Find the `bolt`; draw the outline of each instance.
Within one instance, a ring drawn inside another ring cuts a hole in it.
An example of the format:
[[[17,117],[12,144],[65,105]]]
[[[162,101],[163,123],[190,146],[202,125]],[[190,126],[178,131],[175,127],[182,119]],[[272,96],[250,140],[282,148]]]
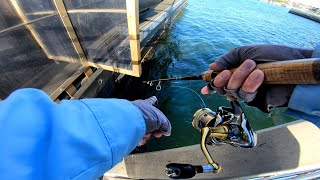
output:
[[[99,85],[102,85],[103,81],[102,79],[99,79],[98,82]]]

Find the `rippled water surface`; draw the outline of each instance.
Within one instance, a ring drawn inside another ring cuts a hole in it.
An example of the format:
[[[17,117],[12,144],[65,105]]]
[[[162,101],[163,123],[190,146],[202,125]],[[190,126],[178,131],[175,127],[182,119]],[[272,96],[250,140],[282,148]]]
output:
[[[313,48],[320,39],[320,24],[298,16],[287,13],[289,9],[258,1],[259,0],[200,0],[190,0],[187,6],[181,13],[175,21],[173,27],[168,33],[165,39],[157,46],[154,58],[146,64],[150,74],[142,78],[147,79],[165,77],[198,74],[208,69],[208,65],[212,62],[219,56],[233,48],[244,45],[262,43],[268,43]],[[199,81],[182,81],[178,82],[163,83],[163,90],[155,93],[153,88],[144,87],[144,90],[139,90],[146,96],[156,94],[160,100],[160,109],[165,113],[172,123],[173,128],[171,137],[150,140],[147,146],[148,151],[158,150],[179,147],[199,143],[200,133],[193,128],[191,124],[193,113],[201,107],[201,101],[194,93],[185,89],[173,87],[174,86],[180,86],[187,87],[199,92],[206,83]],[[285,123],[294,120],[294,119],[282,114],[282,109],[275,110],[270,114],[265,114],[254,108],[242,104],[247,115],[250,119],[252,127],[257,130]],[[219,106],[228,104],[225,98],[217,95],[211,95],[205,96],[201,95],[208,107],[214,110]]]

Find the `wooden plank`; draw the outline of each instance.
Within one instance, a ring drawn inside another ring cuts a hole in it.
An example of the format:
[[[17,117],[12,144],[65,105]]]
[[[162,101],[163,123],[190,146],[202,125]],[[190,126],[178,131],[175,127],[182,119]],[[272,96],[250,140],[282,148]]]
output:
[[[28,20],[24,14],[22,10],[16,0],[10,0],[10,1],[12,5],[16,11],[18,15],[22,22],[31,33],[36,42],[37,42],[42,49],[46,55],[47,56],[49,56],[49,52],[46,46],[41,40],[41,39],[32,26],[27,23],[29,23]]]
[[[58,99],[55,99],[54,102],[58,104],[62,101]]]
[[[65,80],[58,88],[53,91],[54,92],[50,94],[51,99],[54,99],[55,100],[64,90],[80,76],[85,70],[89,68],[90,67],[80,67],[79,69],[74,72],[72,76]]]
[[[139,77],[141,74],[141,62],[140,41],[139,22],[139,1],[137,0],[126,0],[127,14],[128,29],[130,46],[132,65],[132,75],[135,76]]]
[[[84,74],[86,75],[86,78],[90,78],[93,74],[93,72],[91,68],[87,68],[89,69],[85,70]]]
[[[63,24],[76,51],[80,59],[83,66],[88,66],[88,62],[85,55],[78,38],[75,32],[68,14],[64,4],[63,0],[54,0],[54,3],[57,9],[62,22],[63,22]]]
[[[134,76],[136,77],[140,77],[140,74],[139,73],[135,73],[131,70],[116,68],[115,67],[103,64],[100,64],[89,61],[88,64],[88,66],[102,69],[118,73],[122,73],[128,75]],[[61,57],[51,56],[50,58],[57,60],[59,60],[69,62],[70,58],[66,57]]]
[[[77,91],[76,87],[72,84],[70,84],[65,90],[68,95],[72,98],[73,96]]]
[[[92,84],[96,79],[103,71],[103,69],[98,69],[98,70],[94,72],[92,76],[86,81],[84,83],[74,95],[73,98],[75,99],[79,99],[84,93]]]
[[[112,66],[110,66],[103,64],[99,64],[91,62],[88,62],[88,64],[89,66],[98,68],[106,70],[111,71],[118,73],[122,73],[127,75],[136,76],[134,77],[139,77],[140,75],[135,73],[131,70],[117,68]]]

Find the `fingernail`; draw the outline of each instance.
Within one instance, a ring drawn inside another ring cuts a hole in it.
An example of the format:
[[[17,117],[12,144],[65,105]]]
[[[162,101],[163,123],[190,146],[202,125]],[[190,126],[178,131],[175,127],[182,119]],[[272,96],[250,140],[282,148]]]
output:
[[[209,90],[206,86],[201,89],[201,93],[205,95],[209,93]]]
[[[250,76],[252,80],[256,81],[262,79],[264,76],[263,72],[260,72],[256,70],[257,71],[253,72],[251,76]]]
[[[255,73],[251,76],[252,80],[258,80],[260,77],[260,75],[256,73]]]

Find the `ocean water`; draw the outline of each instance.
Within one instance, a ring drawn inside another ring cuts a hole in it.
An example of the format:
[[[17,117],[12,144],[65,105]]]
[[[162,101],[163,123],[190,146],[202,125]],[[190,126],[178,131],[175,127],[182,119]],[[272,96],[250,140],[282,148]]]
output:
[[[320,41],[320,24],[304,18],[288,13],[289,9],[256,0],[200,0],[189,0],[188,4],[174,22],[172,27],[156,48],[155,54],[152,60],[145,64],[142,80],[198,74],[208,69],[208,65],[213,62],[219,56],[236,47],[252,44],[267,43],[312,48]],[[201,88],[207,84],[201,81],[188,81],[162,82],[162,91],[155,91],[155,87],[151,87],[141,84],[141,81],[134,80],[133,86],[129,87],[132,99],[155,95],[159,98],[159,103],[158,107],[162,110],[172,123],[172,136],[158,139],[151,139],[146,147],[147,151],[153,151],[185,146],[199,143],[200,137],[200,133],[192,127],[191,123],[192,117],[195,111],[202,107],[201,99],[191,91],[174,86],[186,87],[200,93]],[[264,113],[255,108],[246,105],[242,103],[243,108],[247,115],[253,129],[257,130],[279,125],[296,119],[289,117],[282,113],[285,109],[275,109],[269,114]],[[207,107],[214,110],[219,106],[229,106],[225,97],[214,94],[215,95],[201,95]]]

